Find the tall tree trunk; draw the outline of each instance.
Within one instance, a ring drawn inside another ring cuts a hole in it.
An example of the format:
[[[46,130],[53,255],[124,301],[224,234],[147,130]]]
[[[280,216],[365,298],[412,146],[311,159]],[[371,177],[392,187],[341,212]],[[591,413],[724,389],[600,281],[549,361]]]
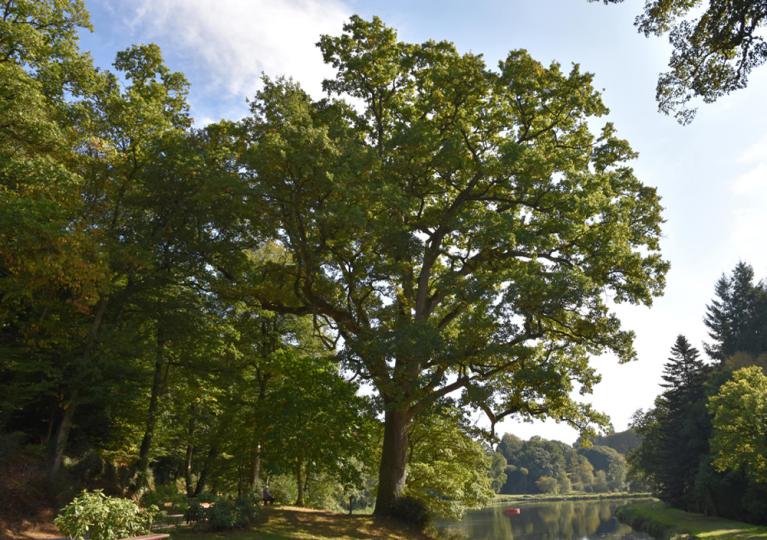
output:
[[[252,493],[258,488],[260,478],[261,464],[261,445],[259,439],[259,414],[262,409],[262,405],[265,400],[266,385],[270,377],[268,374],[263,373],[261,369],[257,369],[256,374],[259,387],[257,402],[255,406],[255,412],[253,420],[252,448],[251,463],[251,473],[249,479],[249,488]]]
[[[295,466],[295,477],[297,488],[297,497],[295,505],[300,507],[305,505],[304,498],[304,492],[305,486],[304,481],[302,460],[298,459]]]
[[[51,442],[53,435],[55,423],[56,415],[57,417],[58,408],[53,404],[51,408],[52,409],[50,414],[46,436],[44,442],[44,448],[50,448]],[[0,423],[0,432],[3,431],[4,426]]]
[[[218,455],[218,445],[219,447],[218,437],[216,437],[211,444],[204,462],[200,471],[200,475],[197,479],[197,485],[194,489],[194,496],[196,497],[205,490],[205,485],[208,481],[208,476],[210,475],[210,471],[213,467],[213,463]]]
[[[408,430],[413,416],[407,408],[388,408],[385,414],[383,447],[379,471],[379,481],[374,514],[378,516],[384,516],[389,514],[392,506],[396,499],[401,496],[405,486],[408,442]]]
[[[251,468],[249,480],[249,488],[251,492],[255,492],[259,484],[261,464],[261,448],[260,443],[256,443],[251,457]]]
[[[64,405],[62,418],[58,427],[52,452],[52,458],[49,472],[50,478],[55,478],[60,471],[72,426],[75,412],[78,405],[78,393],[76,390],[71,397]]]
[[[194,493],[193,476],[192,478],[193,466],[194,450],[195,450],[193,441],[195,440],[196,408],[193,402],[189,409],[189,420],[187,428],[187,443],[184,464],[184,472],[185,488],[187,497],[192,497]]]
[[[194,494],[194,488],[192,474],[192,467],[193,461],[194,447],[190,441],[187,445],[186,449],[184,467],[184,474],[185,486],[187,497],[192,497]]]
[[[210,447],[199,476],[194,492],[194,496],[199,496],[203,491],[214,462],[219,453],[220,440],[223,429],[219,426],[212,440]],[[220,422],[224,423],[223,418]]]
[[[237,471],[237,495],[238,499],[242,499],[244,495],[245,477],[245,472],[246,466],[242,459],[238,462]]]
[[[145,429],[139,452],[136,474],[136,489],[144,488],[148,484],[149,468],[149,459],[157,418],[157,411],[159,403],[159,399],[163,388],[163,371],[165,363],[164,358],[164,342],[158,323],[157,336],[157,347],[155,360],[154,373],[149,405],[147,413]]]
[[[68,442],[76,410],[80,403],[79,389],[75,387],[70,398],[64,405],[62,418],[57,431],[51,455],[51,461],[48,475],[53,478],[59,474]],[[87,337],[81,360],[83,365],[87,366],[90,362],[95,349],[98,335],[107,305],[107,299],[102,298],[97,304],[94,318]]]

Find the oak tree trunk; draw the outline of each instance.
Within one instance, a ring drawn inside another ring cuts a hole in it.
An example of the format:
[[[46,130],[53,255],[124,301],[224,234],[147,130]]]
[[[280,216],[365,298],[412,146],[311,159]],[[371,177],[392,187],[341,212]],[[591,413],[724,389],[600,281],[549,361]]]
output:
[[[384,425],[384,436],[381,461],[379,471],[379,481],[374,514],[378,516],[388,515],[396,499],[402,495],[405,486],[406,476],[406,468],[408,441],[408,431],[412,417],[407,408],[394,408],[386,410]]]

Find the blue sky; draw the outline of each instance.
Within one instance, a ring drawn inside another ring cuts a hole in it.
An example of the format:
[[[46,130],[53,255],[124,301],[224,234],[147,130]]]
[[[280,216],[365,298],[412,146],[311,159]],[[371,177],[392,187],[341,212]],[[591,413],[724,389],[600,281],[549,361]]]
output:
[[[116,52],[134,43],[157,42],[171,68],[185,72],[192,85],[190,100],[194,117],[200,125],[223,118],[235,119],[247,114],[246,99],[257,91],[260,73],[291,76],[314,94],[319,96],[321,79],[329,73],[314,45],[321,33],[338,33],[349,15],[380,16],[406,40],[446,39],[455,42],[460,50],[482,53],[492,67],[512,49],[525,48],[544,64],[555,60],[566,66],[574,61],[593,74],[611,112],[608,118],[640,154],[633,166],[644,183],[658,187],[665,209],[663,252],[672,265],[665,294],[651,308],[622,306],[618,309],[625,326],[637,332],[638,361],[620,366],[609,356],[593,360],[604,377],[591,399],[597,408],[610,414],[616,429],[624,429],[633,410],[650,406],[658,391],[661,369],[676,335],[684,332],[698,348],[707,336],[702,321],[706,303],[711,299],[715,280],[742,259],[754,265],[758,277],[767,277],[767,251],[764,240],[767,229],[767,66],[754,72],[749,87],[701,108],[693,125],[683,127],[656,111],[654,93],[657,74],[665,69],[669,51],[665,38],[644,38],[631,25],[645,0],[628,0],[614,7],[580,0],[404,1],[364,0],[86,0],[96,31],[82,33],[82,47],[91,51],[98,65],[109,68]],[[525,438],[536,435],[572,442],[577,435],[569,427],[552,423],[523,424],[510,421],[499,427]]]

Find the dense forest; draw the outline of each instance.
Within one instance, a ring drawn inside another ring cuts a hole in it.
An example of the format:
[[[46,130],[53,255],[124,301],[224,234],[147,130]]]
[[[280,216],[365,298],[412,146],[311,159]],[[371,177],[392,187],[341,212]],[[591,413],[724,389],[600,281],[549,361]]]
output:
[[[699,351],[681,334],[674,343],[663,376],[663,391],[649,411],[638,411],[633,425],[643,441],[631,457],[632,468],[651,485],[659,497],[673,506],[691,511],[762,523],[767,521],[767,401],[767,283],[756,281],[752,267],[742,261],[727,275],[722,276],[716,284],[714,298],[707,307],[705,321],[711,341],[703,345],[710,361],[705,361]]]

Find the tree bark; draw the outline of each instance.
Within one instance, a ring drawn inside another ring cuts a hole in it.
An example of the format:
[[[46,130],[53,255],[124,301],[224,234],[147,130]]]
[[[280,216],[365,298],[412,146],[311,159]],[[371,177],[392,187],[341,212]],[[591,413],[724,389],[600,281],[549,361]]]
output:
[[[256,443],[251,456],[251,468],[249,480],[249,488],[251,492],[255,492],[259,485],[261,464],[261,453],[260,444]]]
[[[55,478],[60,471],[72,426],[75,412],[78,405],[78,394],[77,390],[64,406],[63,414],[56,435],[49,474],[51,478]]]
[[[263,410],[262,406],[265,399],[267,381],[270,379],[270,375],[263,373],[261,369],[257,369],[256,374],[259,387],[257,402],[255,406],[253,422],[252,448],[251,463],[251,473],[249,479],[249,487],[252,492],[258,489],[260,477],[261,465],[261,445],[259,439],[259,413]]]
[[[406,408],[392,408],[386,410],[384,425],[384,436],[381,461],[379,471],[379,481],[374,514],[378,516],[388,515],[396,499],[402,495],[405,486],[406,476],[406,468],[408,441],[408,431],[413,414]]]
[[[193,456],[194,452],[194,448],[191,442],[188,442],[186,450],[184,468],[184,473],[185,485],[187,497],[192,497],[194,494],[194,490],[192,472]]]
[[[149,456],[156,424],[159,399],[162,392],[163,383],[164,353],[164,344],[160,330],[158,326],[157,335],[157,348],[155,361],[153,381],[152,385],[149,405],[147,413],[145,429],[140,448],[136,471],[137,475],[136,488],[139,489],[147,485],[148,482]]]
[[[202,493],[207,482],[210,471],[219,452],[219,437],[217,432],[216,436],[212,442],[199,476],[194,492],[194,496],[198,496]]]
[[[52,453],[49,474],[50,478],[57,476],[61,468],[74,418],[75,412],[80,403],[79,389],[75,387],[70,398],[64,406],[62,419],[59,425],[56,436]],[[102,298],[97,305],[94,318],[85,345],[82,357],[82,364],[86,365],[89,363],[96,346],[98,334],[103,320],[107,305],[107,300]]]
[[[300,507],[305,505],[304,496],[304,489],[305,487],[303,473],[303,465],[300,459],[296,461],[295,472],[295,476],[297,488],[297,497],[295,505]]]
[[[191,403],[189,410],[189,422],[187,428],[187,443],[184,464],[184,478],[187,497],[192,497],[194,493],[193,476],[192,477],[194,453],[195,419],[196,411],[194,403]]]
[[[199,496],[203,491],[207,482],[215,461],[219,455],[221,440],[229,419],[229,415],[225,414],[218,419],[218,425],[215,431],[212,435],[211,444],[205,459],[198,478],[196,487],[194,491],[194,496]],[[214,485],[217,478],[214,478]]]

